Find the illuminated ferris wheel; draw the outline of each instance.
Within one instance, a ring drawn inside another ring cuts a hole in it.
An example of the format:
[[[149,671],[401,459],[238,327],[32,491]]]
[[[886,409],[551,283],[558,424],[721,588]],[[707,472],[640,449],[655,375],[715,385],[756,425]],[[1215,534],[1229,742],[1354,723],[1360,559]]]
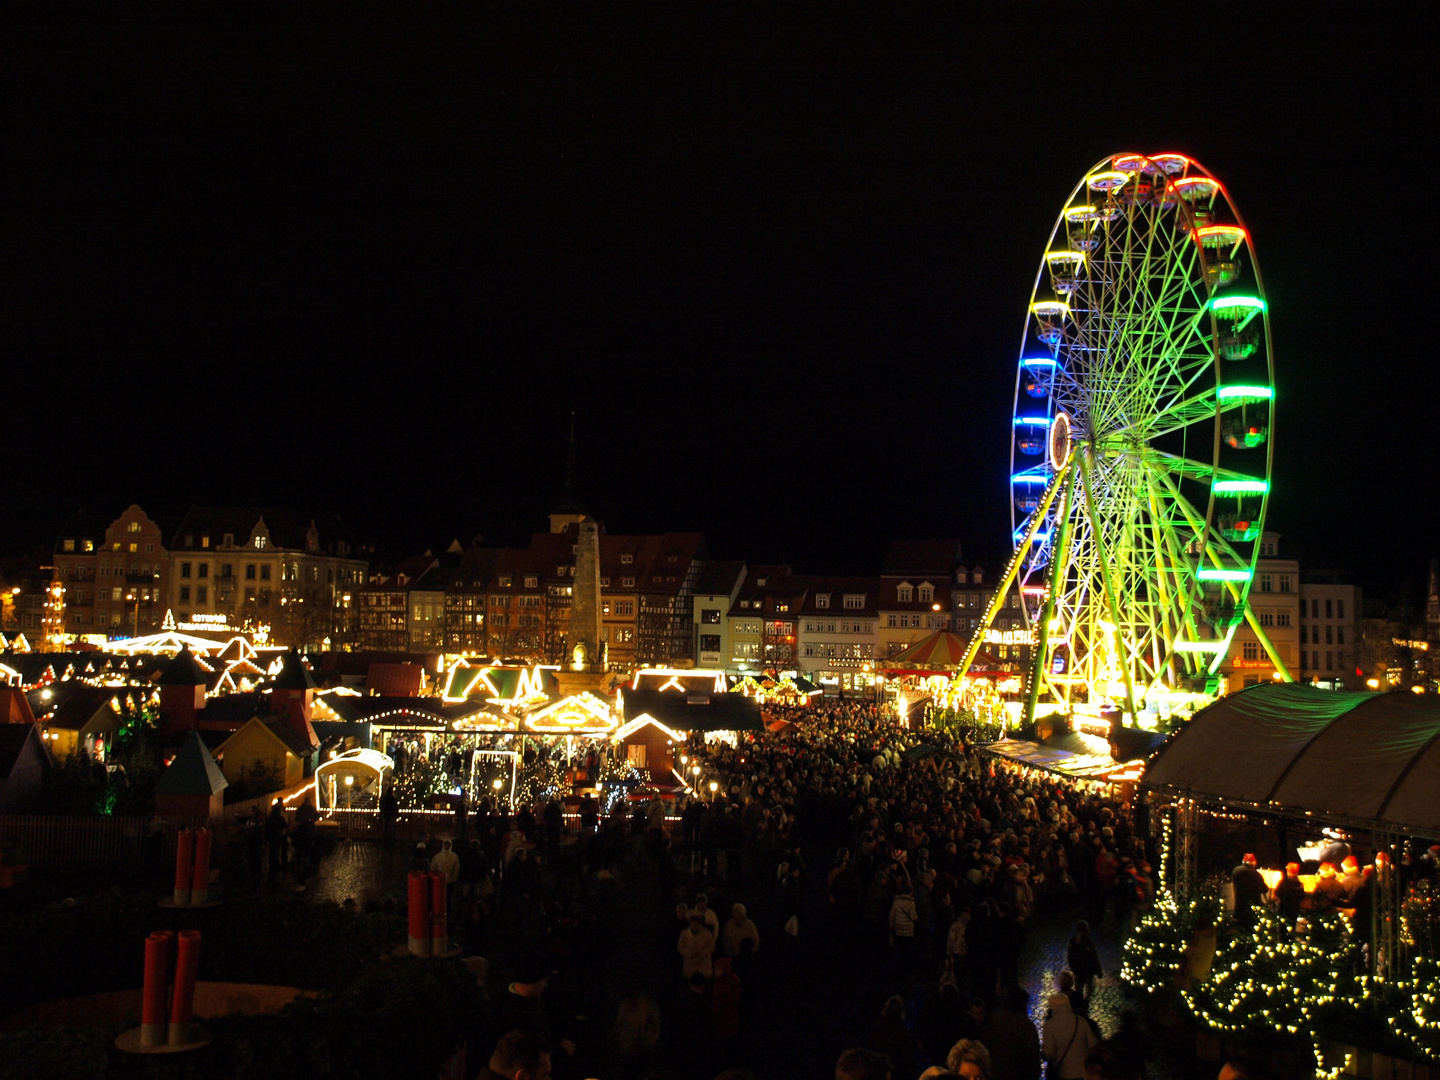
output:
[[[1015,553],[983,623],[988,631],[1013,584],[1019,582],[1032,657],[1026,713],[1117,704],[1133,716],[1166,696],[1213,692],[1237,625],[1247,621],[1283,678],[1289,675],[1246,602],[1261,547],[1273,455],[1274,363],[1264,294],[1250,236],[1219,180],[1186,156],[1121,154],[1098,163],[1077,185],[1059,215],[1037,273],[1018,362],[1011,444],[1012,525]],[[984,637],[974,634],[966,668]]]

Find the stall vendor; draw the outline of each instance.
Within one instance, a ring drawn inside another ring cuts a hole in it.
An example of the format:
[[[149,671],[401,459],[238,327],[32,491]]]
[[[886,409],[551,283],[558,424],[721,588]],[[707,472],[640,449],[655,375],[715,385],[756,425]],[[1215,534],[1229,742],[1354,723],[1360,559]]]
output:
[[[1277,884],[1273,892],[1273,896],[1277,903],[1283,920],[1287,927],[1293,927],[1299,915],[1305,896],[1304,886],[1300,879],[1301,865],[1296,862],[1291,862],[1286,865],[1285,876]]]

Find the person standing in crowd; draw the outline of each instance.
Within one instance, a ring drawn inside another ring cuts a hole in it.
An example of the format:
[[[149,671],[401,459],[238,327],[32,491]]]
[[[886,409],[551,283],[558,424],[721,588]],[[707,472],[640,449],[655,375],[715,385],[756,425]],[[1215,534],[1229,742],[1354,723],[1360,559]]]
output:
[[[907,973],[912,959],[918,915],[915,904],[908,888],[902,885],[892,901],[888,917],[889,932],[895,966],[903,974]]]
[[[268,872],[271,877],[277,877],[285,867],[287,837],[289,826],[281,800],[275,798],[265,824],[265,834],[268,847],[268,855],[269,859]]]
[[[700,975],[703,983],[711,978],[713,972],[712,959],[716,945],[715,936],[706,925],[702,915],[692,911],[688,916],[688,925],[680,934],[677,944],[677,949],[682,961],[681,976],[688,982],[692,975]]]
[[[391,782],[385,786],[379,800],[379,815],[382,826],[382,840],[387,849],[393,845],[399,813],[399,803],[394,791],[394,786]]]
[[[1274,896],[1282,919],[1287,929],[1293,929],[1298,918],[1306,896],[1303,884],[1300,879],[1301,865],[1296,862],[1289,862],[1286,867],[1285,876],[1277,884],[1274,890]]]
[[[758,929],[753,921],[748,918],[747,908],[742,903],[736,903],[732,906],[730,918],[721,929],[720,944],[722,955],[732,959],[740,955],[742,942],[747,940],[751,942],[752,953],[758,949],[759,941]]]
[[[1085,1018],[1073,1012],[1070,998],[1063,992],[1054,994],[1048,1001],[1050,1013],[1044,1023],[1041,1048],[1044,1060],[1050,1064],[1046,1075],[1054,1080],[1084,1080],[1084,1062],[1089,1051],[1099,1040]]]
[[[990,1073],[999,1080],[1039,1080],[1041,1073],[1041,1052],[1039,1036],[1028,1015],[1029,994],[1024,990],[1016,988],[1008,991],[1002,999],[1000,1007],[991,1012],[982,1031],[980,1041],[990,1052],[993,1068]]]
[[[1097,949],[1087,921],[1081,920],[1076,923],[1074,931],[1067,945],[1067,964],[1083,1001],[1088,1002],[1092,994],[1096,981],[1103,977],[1103,970]]]
[[[1265,883],[1257,868],[1257,856],[1252,853],[1246,853],[1243,857],[1241,863],[1232,870],[1231,878],[1234,897],[1235,920],[1246,926],[1252,926],[1255,920],[1254,908],[1262,901],[1266,891]]]

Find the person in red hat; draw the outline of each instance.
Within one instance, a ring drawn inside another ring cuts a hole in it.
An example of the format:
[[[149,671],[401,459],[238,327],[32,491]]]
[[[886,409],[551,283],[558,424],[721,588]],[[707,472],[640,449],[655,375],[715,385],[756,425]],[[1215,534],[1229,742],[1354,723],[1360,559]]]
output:
[[[1341,882],[1336,866],[1329,862],[1322,862],[1319,869],[1319,877],[1311,901],[1318,911],[1333,910],[1344,905],[1346,891]]]
[[[1241,863],[1232,870],[1232,883],[1234,895],[1234,911],[1236,920],[1244,925],[1253,925],[1255,918],[1254,907],[1261,902],[1266,890],[1264,879],[1258,872],[1256,854],[1246,853],[1243,857]]]
[[[1366,877],[1363,875],[1357,859],[1354,855],[1349,855],[1342,861],[1340,882],[1344,892],[1342,906],[1351,908],[1355,907],[1357,898],[1367,883]]]
[[[1286,875],[1277,883],[1274,893],[1282,918],[1288,928],[1293,928],[1305,898],[1305,891],[1299,875],[1302,866],[1297,862],[1291,862],[1286,865]]]

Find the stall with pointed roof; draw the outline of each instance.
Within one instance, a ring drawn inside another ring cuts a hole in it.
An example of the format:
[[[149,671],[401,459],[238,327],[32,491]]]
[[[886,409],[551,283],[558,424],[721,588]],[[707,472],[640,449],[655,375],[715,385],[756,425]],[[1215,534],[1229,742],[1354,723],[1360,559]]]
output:
[[[223,808],[223,792],[228,782],[198,733],[191,731],[154,788],[156,814],[187,818],[211,818],[220,816]]]

